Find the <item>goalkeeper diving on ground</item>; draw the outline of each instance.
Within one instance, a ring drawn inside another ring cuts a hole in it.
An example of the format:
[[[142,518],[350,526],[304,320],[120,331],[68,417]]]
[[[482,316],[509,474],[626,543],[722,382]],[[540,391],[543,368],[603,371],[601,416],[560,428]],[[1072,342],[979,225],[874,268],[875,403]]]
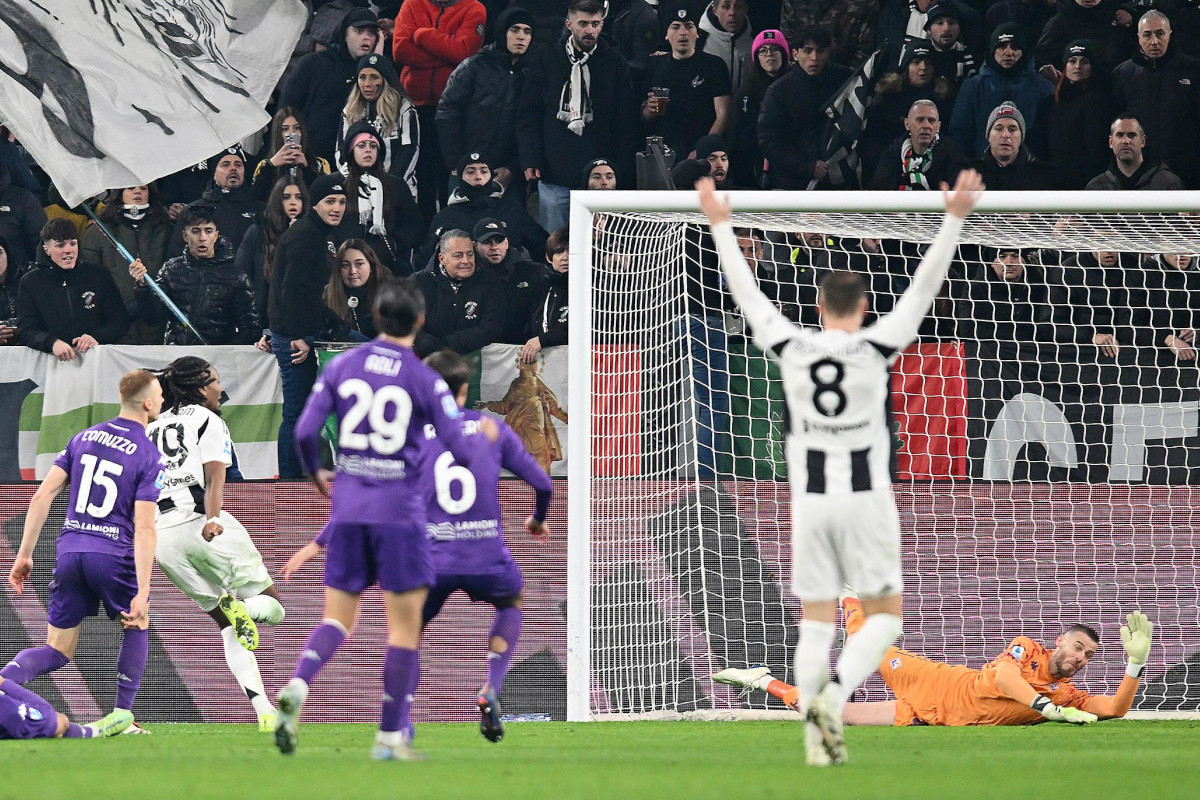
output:
[[[894,453],[888,410],[890,366],[913,341],[948,273],[960,232],[985,185],[976,171],[962,170],[952,191],[943,183],[944,216],[938,233],[893,310],[864,328],[868,294],[860,274],[835,270],[821,280],[818,301],[822,329],[798,328],[762,292],[734,237],[730,201],[717,195],[711,178],[696,182],[701,209],[708,218],[728,289],[745,317],[756,345],[778,363],[787,406],[785,445],[791,492],[792,590],[802,601],[803,613],[795,661],[795,679],[800,693],[795,706],[805,717],[806,763],[818,767],[847,761],[841,712],[850,694],[869,675],[901,632],[900,524],[891,485]],[[850,637],[838,660],[836,677],[830,681],[830,658],[838,598],[843,585],[853,585],[861,592],[865,620],[860,630]]]
[[[1139,611],[1132,612],[1121,629],[1121,639],[1128,658],[1125,676],[1113,696],[1092,695],[1074,684],[1074,679],[1087,665],[1100,647],[1099,634],[1090,626],[1074,624],[1058,637],[1052,650],[1025,636],[1016,637],[1004,652],[980,669],[939,662],[890,646],[877,668],[896,700],[846,704],[841,717],[846,724],[872,726],[999,726],[1030,725],[1048,721],[1081,725],[1124,716],[1133,703],[1152,642],[1153,624]],[[798,708],[799,690],[772,677],[766,667],[729,668],[712,676],[714,681],[748,690],[761,688],[793,708]],[[864,623],[861,601],[852,596],[842,600],[847,633],[852,636]]]

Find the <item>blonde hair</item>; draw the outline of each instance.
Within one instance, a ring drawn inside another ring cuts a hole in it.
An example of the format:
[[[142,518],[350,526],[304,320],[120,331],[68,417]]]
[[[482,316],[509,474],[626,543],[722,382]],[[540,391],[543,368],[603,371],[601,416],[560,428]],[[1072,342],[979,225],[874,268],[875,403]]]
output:
[[[119,386],[119,394],[122,406],[133,407],[145,399],[145,393],[152,383],[157,382],[157,376],[148,370],[144,369],[136,369],[125,374],[121,379]]]
[[[382,85],[381,95],[376,102],[376,110],[382,125],[381,135],[385,138],[393,138],[401,129],[401,113],[404,103],[409,98],[402,91],[393,86],[385,80]],[[366,117],[370,102],[363,98],[356,79],[352,87],[343,111],[343,116],[347,127]]]

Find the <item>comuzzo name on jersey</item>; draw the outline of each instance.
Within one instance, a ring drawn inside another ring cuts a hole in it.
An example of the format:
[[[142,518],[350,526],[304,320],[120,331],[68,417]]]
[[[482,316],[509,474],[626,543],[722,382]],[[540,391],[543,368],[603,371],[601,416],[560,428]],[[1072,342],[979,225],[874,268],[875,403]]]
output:
[[[81,434],[81,442],[95,442],[107,447],[132,455],[136,453],[137,445],[133,442],[123,437],[100,430],[89,429]]]

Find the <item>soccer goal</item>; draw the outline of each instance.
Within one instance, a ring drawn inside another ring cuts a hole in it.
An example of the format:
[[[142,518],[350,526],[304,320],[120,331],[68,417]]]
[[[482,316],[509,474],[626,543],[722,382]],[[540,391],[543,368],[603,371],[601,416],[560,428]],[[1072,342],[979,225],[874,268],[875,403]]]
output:
[[[1076,682],[1093,693],[1113,693],[1125,669],[1118,627],[1135,607],[1155,621],[1155,642],[1134,711],[1185,713],[1200,710],[1200,377],[1196,355],[1200,345],[1200,192],[987,193],[965,226],[952,275],[915,343],[898,360],[891,381],[905,585],[904,649],[975,668],[996,657],[1017,634],[1051,645],[1068,624],[1083,622],[1101,631],[1101,650]],[[784,708],[759,691],[743,697],[708,678],[723,667],[762,664],[789,681],[800,610],[789,588],[791,561],[789,492],[781,442],[786,418],[778,372],[751,341],[721,284],[716,254],[692,192],[575,192],[571,209],[571,267],[568,603],[568,718],[751,716]],[[872,312],[887,313],[903,290],[942,217],[939,193],[732,192],[735,228],[765,292],[797,324],[816,324],[816,283],[831,268],[863,273]],[[886,699],[886,687],[874,676],[855,699]]]

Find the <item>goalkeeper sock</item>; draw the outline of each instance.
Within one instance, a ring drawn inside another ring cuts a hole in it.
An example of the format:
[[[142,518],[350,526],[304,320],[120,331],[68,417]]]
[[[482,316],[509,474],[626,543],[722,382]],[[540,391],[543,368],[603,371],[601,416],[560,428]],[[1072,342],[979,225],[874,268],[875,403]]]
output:
[[[830,652],[835,634],[835,626],[831,623],[806,620],[800,622],[800,637],[796,652],[794,668],[796,682],[795,686],[799,694],[794,708],[802,714],[806,714],[808,703],[816,696],[829,680]]]
[[[858,632],[850,636],[839,659],[832,695],[839,706],[833,712],[839,713],[850,695],[869,675],[877,669],[884,655],[902,632],[902,622],[900,617],[892,614],[878,613],[867,617]]]
[[[258,716],[271,713],[275,710],[266,694],[258,663],[254,652],[246,650],[239,641],[233,625],[221,629],[225,658],[231,672],[251,702]]]
[[[799,690],[795,687],[777,679],[771,678],[762,686],[758,686],[756,681],[756,688],[760,688],[784,702],[787,705],[794,708],[798,708],[798,703],[800,695]]]

